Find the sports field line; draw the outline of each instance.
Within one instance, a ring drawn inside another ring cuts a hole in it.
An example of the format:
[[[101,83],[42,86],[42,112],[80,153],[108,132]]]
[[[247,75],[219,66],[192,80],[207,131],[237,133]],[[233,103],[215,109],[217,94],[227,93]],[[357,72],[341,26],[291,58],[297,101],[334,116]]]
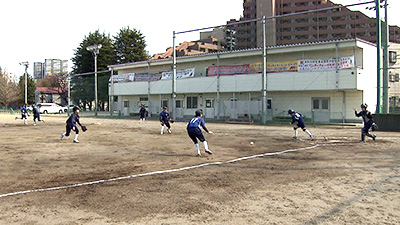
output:
[[[110,182],[115,181],[130,179],[140,177],[155,175],[162,174],[177,172],[199,168],[209,166],[225,164],[233,163],[245,160],[263,157],[267,156],[271,156],[278,155],[286,153],[302,151],[308,150],[316,148],[320,146],[320,144],[316,144],[308,147],[299,148],[295,149],[290,149],[276,152],[260,154],[234,159],[222,162],[217,162],[207,163],[191,166],[174,169],[158,171],[140,174],[131,175],[127,176],[100,180],[75,184],[56,187],[45,188],[29,190],[15,192],[3,194],[0,195],[0,198],[25,194],[38,192],[42,192],[58,190],[73,188],[85,186],[98,184]]]

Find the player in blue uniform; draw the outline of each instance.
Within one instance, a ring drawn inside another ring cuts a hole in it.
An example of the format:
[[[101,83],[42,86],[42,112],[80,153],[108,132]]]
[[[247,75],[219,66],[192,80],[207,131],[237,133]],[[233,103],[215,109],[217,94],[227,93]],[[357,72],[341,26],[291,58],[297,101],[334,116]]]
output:
[[[163,134],[164,128],[164,124],[167,128],[168,135],[172,133],[170,124],[169,119],[170,121],[170,115],[168,111],[167,112],[167,107],[163,107],[163,110],[160,112],[159,117],[161,125],[161,134]]]
[[[295,133],[293,137],[295,139],[297,139],[298,135],[298,128],[302,128],[302,130],[310,136],[311,140],[312,140],[316,137],[308,130],[307,129],[305,125],[304,119],[303,119],[301,114],[291,109],[289,109],[288,112],[289,116],[290,114],[292,118],[291,124],[297,122],[296,126],[294,126]]]
[[[144,123],[146,119],[146,110],[143,104],[141,104],[141,107],[139,111],[140,121],[142,123]]]
[[[36,119],[39,121],[45,122],[45,120],[40,118],[40,112],[38,108],[34,105],[32,105],[33,115],[34,126],[36,126]]]
[[[66,131],[65,133],[61,133],[60,138],[61,136],[61,139],[66,136],[69,136],[72,129],[75,133],[75,135],[73,141],[75,143],[79,143],[78,139],[79,130],[76,124],[79,124],[82,128],[82,125],[79,120],[79,107],[75,106],[74,108],[73,106],[73,112],[66,122]]]
[[[373,126],[374,122],[372,114],[367,110],[367,104],[361,104],[361,110],[358,114],[357,111],[358,110],[354,108],[356,118],[357,117],[362,117],[364,123],[364,127],[361,130],[361,142],[365,142],[365,137],[366,135],[374,140],[375,142],[376,136],[375,134],[370,134],[369,131],[372,126]]]
[[[21,112],[21,118],[19,118],[24,120],[24,124],[27,125],[28,125],[27,120],[28,113],[27,110],[25,103],[21,108],[20,110]],[[18,117],[15,117],[15,119],[18,119]]]
[[[202,127],[207,133],[212,134],[213,132],[208,130],[205,126],[205,122],[204,122],[202,110],[200,109],[195,112],[195,117],[192,118],[189,122],[187,126],[187,129],[189,137],[191,138],[194,143],[195,149],[197,152],[197,156],[201,155],[199,148],[198,140],[200,140],[203,144],[205,149],[205,153],[212,154],[212,151],[208,149],[208,144],[204,137],[200,127]]]

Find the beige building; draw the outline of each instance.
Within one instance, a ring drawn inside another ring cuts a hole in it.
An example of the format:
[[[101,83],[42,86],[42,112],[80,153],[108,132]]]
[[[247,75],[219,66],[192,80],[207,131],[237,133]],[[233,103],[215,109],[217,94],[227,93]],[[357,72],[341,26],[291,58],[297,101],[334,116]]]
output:
[[[278,16],[276,19],[271,19],[267,21],[267,45],[271,46],[289,44],[351,38],[360,38],[375,43],[376,41],[376,19],[369,17],[358,11],[352,11],[345,7],[305,14],[300,14],[289,16],[284,16],[289,14],[338,6],[340,4],[335,4],[328,0],[244,0],[243,7],[243,16],[240,21],[244,21],[265,17]],[[237,30],[237,48],[261,47],[261,29],[260,22],[249,22],[240,25],[236,25],[234,29]],[[389,37],[391,42],[400,43],[400,28],[397,26],[390,26],[390,33]]]
[[[118,74],[113,76],[113,82],[109,90],[112,110],[121,111],[124,116],[136,115],[141,104],[145,104],[148,109],[150,115],[157,115],[163,106],[168,106],[172,114],[178,118],[191,117],[197,108],[203,108],[206,118],[251,118],[258,121],[261,117],[262,84],[262,54],[261,49],[252,49],[239,51],[214,53],[192,56],[177,57],[176,109],[173,109],[172,98],[172,59],[162,59],[116,65],[110,65],[109,68]],[[354,116],[353,107],[359,108],[361,103],[368,103],[370,111],[375,111],[377,89],[376,68],[376,47],[369,42],[358,39],[343,40],[271,47],[267,51],[268,70],[267,77],[268,105],[267,114],[268,118],[287,116],[286,111],[291,108],[300,112],[307,118],[322,122],[340,122],[357,120]]]

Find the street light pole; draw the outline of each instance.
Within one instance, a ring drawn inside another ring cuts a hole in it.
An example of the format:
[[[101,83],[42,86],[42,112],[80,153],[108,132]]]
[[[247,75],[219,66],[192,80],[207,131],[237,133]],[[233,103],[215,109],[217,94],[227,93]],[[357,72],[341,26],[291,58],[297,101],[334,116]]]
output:
[[[97,57],[99,53],[99,49],[103,46],[100,44],[96,44],[98,45],[92,45],[87,47],[86,49],[92,53],[94,57],[94,61],[95,65],[94,64],[95,74],[95,108],[95,116],[99,115],[98,114],[98,102],[97,85]]]
[[[24,104],[27,105],[27,69],[29,65],[30,64],[26,61],[27,62],[22,62],[19,64],[25,66],[25,70],[24,79],[25,83],[24,88]]]

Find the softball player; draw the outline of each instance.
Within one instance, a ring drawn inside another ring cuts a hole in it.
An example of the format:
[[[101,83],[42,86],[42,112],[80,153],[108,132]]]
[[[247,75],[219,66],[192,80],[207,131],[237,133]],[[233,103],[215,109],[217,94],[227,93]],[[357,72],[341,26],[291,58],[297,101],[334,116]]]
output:
[[[163,134],[164,128],[164,124],[167,128],[168,135],[172,133],[170,124],[169,119],[170,121],[170,115],[168,111],[167,112],[167,107],[163,107],[163,111],[161,111],[159,115],[160,119],[161,126],[160,130],[161,128],[161,134]]]
[[[82,125],[79,120],[79,107],[75,106],[74,108],[73,106],[73,113],[68,119],[66,122],[66,131],[65,133],[61,133],[60,137],[61,139],[66,136],[69,136],[72,129],[75,133],[75,135],[73,141],[75,143],[79,143],[78,139],[79,130],[76,124],[78,123],[82,128]]]
[[[359,142],[365,142],[365,137],[366,135],[371,138],[372,138],[374,142],[376,139],[376,135],[374,134],[370,134],[369,131],[372,126],[374,122],[372,115],[367,109],[367,104],[361,104],[361,110],[358,114],[357,111],[358,110],[354,108],[356,118],[357,117],[362,117],[364,123],[364,127],[361,130],[361,141]]]
[[[308,130],[307,129],[305,125],[304,119],[303,119],[301,114],[291,109],[289,109],[288,112],[289,116],[290,114],[292,118],[291,124],[297,122],[296,126],[294,126],[294,129],[295,133],[293,137],[295,139],[297,139],[298,135],[298,128],[302,128],[302,130],[310,136],[311,140],[314,140],[315,136]]]
[[[26,105],[24,105],[22,106],[20,112],[21,110],[21,118],[19,118],[24,120],[24,124],[27,125],[28,125],[27,121],[27,117],[28,113],[26,107]],[[15,117],[15,119],[18,119],[18,117]]]
[[[40,112],[38,108],[34,105],[32,105],[33,112],[33,116],[34,126],[36,126],[37,122],[36,124],[36,119],[39,121],[45,122],[45,120],[40,118]]]
[[[146,119],[145,116],[146,118],[146,110],[143,104],[141,104],[141,107],[139,111],[140,121],[142,123],[144,123]]]
[[[202,110],[200,109],[195,112],[195,117],[192,118],[189,122],[187,126],[187,129],[189,137],[191,138],[194,143],[195,150],[197,151],[197,156],[201,155],[199,148],[198,140],[200,140],[203,144],[205,149],[205,153],[212,154],[212,150],[209,150],[207,141],[205,139],[200,127],[201,126],[207,133],[212,134],[213,132],[208,130],[205,126],[205,122],[204,122]]]

